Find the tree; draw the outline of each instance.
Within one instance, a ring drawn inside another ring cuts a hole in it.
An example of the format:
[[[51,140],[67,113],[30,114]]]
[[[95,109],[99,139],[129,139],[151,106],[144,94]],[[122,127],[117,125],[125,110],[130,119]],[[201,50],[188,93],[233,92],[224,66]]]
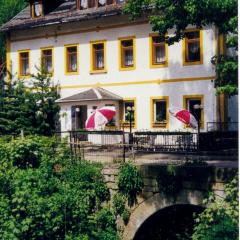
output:
[[[60,97],[58,89],[58,86],[53,83],[51,78],[48,74],[44,69],[37,69],[39,70],[37,74],[32,76],[32,85],[31,90],[29,95],[32,99],[29,104],[33,103],[33,105],[29,107],[33,110],[35,110],[34,113],[36,116],[35,132],[39,134],[47,135],[51,135],[52,131],[56,130],[59,119],[59,113],[60,107],[55,101]]]
[[[22,129],[25,133],[32,134],[51,135],[57,128],[60,107],[54,102],[59,98],[58,87],[52,84],[52,79],[41,69],[37,74],[32,76],[32,85],[26,84],[23,80],[19,81],[2,82],[2,86],[0,90],[0,134],[19,134]]]
[[[29,130],[30,132],[32,127],[31,125],[32,123],[29,110],[26,104],[27,102],[27,93],[25,87],[21,81],[17,82],[19,83],[13,82],[8,84],[3,81],[2,83],[0,95],[0,134],[7,134],[12,133],[10,134],[20,133],[21,129],[26,130],[26,126],[29,126]]]
[[[239,218],[238,185],[238,176],[236,175],[231,181],[230,183],[226,184],[225,189],[225,194],[226,194],[225,198],[217,198],[213,193],[206,202],[208,206],[196,219],[196,224],[194,228],[194,233],[192,237],[193,240],[238,240],[238,224]]]
[[[237,48],[237,0],[174,0],[176,1],[168,0],[128,0],[124,10],[126,13],[130,14],[131,18],[134,19],[144,16],[148,18],[151,25],[152,25],[153,31],[159,32],[160,37],[164,37],[169,29],[174,29],[174,34],[166,37],[166,40],[169,45],[179,41],[185,36],[185,30],[189,24],[199,28],[213,24],[218,28],[220,34],[227,34],[227,43],[229,47]],[[237,93],[237,56],[222,56],[213,56],[214,60],[213,63],[216,64],[216,78],[215,85],[218,93],[226,92],[232,95]]]

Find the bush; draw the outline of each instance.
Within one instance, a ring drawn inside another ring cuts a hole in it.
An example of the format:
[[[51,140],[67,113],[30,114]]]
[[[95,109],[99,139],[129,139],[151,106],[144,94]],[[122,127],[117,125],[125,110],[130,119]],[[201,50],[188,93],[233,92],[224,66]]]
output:
[[[5,154],[0,155],[0,229],[0,239],[61,239],[81,240],[96,239],[117,239],[117,232],[115,224],[115,218],[112,211],[103,207],[109,199],[109,192],[103,180],[101,173],[101,166],[79,161],[73,162],[70,156],[68,147],[61,143],[57,143],[56,140],[50,138],[34,137],[32,138],[16,140],[9,143],[0,143],[0,153],[5,151]]]
[[[138,194],[142,191],[143,185],[143,181],[141,176],[136,166],[135,166],[131,163],[125,163],[121,165],[118,177],[118,182],[117,182],[119,190],[119,192],[126,196],[128,199],[129,204],[131,205],[135,202],[137,194]]]
[[[113,198],[113,206],[114,212],[116,216],[119,215],[121,216],[125,209],[125,204],[127,200],[126,197],[119,193],[116,193]]]
[[[225,187],[225,198],[216,198],[213,193],[206,201],[208,206],[196,219],[196,224],[194,228],[194,233],[192,237],[193,240],[237,240],[238,238],[239,211],[238,192],[238,176],[236,175]]]
[[[30,140],[32,139],[22,139],[21,141],[17,140],[16,141],[12,141],[10,145],[9,146],[9,157],[15,166],[24,169],[28,167],[38,167],[40,158],[38,155],[42,152],[40,150],[40,146],[37,142]]]
[[[121,216],[122,216],[122,218],[125,224],[127,224],[129,220],[130,216],[131,213],[129,209],[124,209],[124,210]]]

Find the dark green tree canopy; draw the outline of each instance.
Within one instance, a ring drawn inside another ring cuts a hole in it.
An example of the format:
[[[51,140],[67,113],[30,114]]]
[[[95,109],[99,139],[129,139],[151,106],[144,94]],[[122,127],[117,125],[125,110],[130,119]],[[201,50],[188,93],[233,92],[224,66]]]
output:
[[[164,36],[169,29],[175,29],[175,35],[168,38],[169,43],[173,43],[180,40],[184,35],[184,31],[189,24],[194,26],[201,27],[213,24],[218,27],[220,33],[224,33],[233,32],[237,29],[237,0],[173,0],[129,0],[125,7],[125,12],[130,14],[132,19],[135,19],[142,16],[147,15],[150,23],[153,27],[153,31],[157,31],[160,35]]]
[[[31,86],[24,84],[24,80],[18,81],[20,80],[15,81],[11,80],[10,82],[0,81],[0,134],[19,134],[23,129],[25,133],[30,134],[50,135],[56,130],[59,118],[59,112],[60,108],[55,102],[60,96],[58,92],[58,86],[53,84],[51,79],[42,69],[37,74],[32,76],[32,84]]]

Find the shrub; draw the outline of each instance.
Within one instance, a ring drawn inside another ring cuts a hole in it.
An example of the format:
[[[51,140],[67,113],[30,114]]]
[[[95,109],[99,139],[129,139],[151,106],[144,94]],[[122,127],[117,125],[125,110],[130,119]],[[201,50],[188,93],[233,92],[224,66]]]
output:
[[[125,163],[121,165],[118,177],[117,185],[118,183],[119,192],[126,196],[128,199],[129,204],[132,205],[136,200],[136,196],[142,191],[143,185],[143,181],[141,176],[136,166],[135,166],[131,163]]]
[[[205,202],[209,205],[196,219],[196,224],[194,228],[194,233],[192,237],[193,240],[237,240],[238,238],[239,211],[238,192],[238,174],[229,183],[225,185],[225,198],[216,198],[214,194],[211,194],[209,198]]]
[[[14,165],[20,168],[34,167],[38,167],[39,165],[39,161],[40,159],[38,155],[40,154],[40,146],[37,142],[33,141],[30,139],[21,139],[23,140],[18,140],[12,141],[10,145],[9,146],[9,157],[13,163],[13,165]]]
[[[116,216],[119,215],[121,216],[125,209],[125,204],[127,200],[125,196],[120,193],[116,193],[113,198],[113,206],[114,212]]]
[[[103,207],[109,199],[109,192],[103,180],[101,173],[101,166],[79,161],[73,162],[69,154],[69,149],[64,144],[54,141],[54,139],[38,137],[16,140],[9,143],[0,144],[0,152],[5,148],[7,153],[4,155],[0,155],[0,220],[0,239],[60,239],[82,240],[95,239],[117,239],[117,233],[115,223],[115,218],[112,211]]]
[[[124,209],[124,210],[121,216],[122,216],[122,218],[125,224],[127,224],[129,220],[130,216],[130,214],[131,214],[129,209]]]

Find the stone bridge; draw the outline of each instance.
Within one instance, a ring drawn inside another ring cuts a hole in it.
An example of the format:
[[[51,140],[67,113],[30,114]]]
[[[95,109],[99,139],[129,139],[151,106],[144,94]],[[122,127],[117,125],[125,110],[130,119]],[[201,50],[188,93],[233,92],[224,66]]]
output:
[[[172,165],[160,163],[145,163],[137,166],[143,178],[144,184],[143,192],[138,196],[136,204],[130,208],[131,214],[128,223],[119,222],[119,228],[122,229],[122,240],[129,240],[136,239],[136,235],[139,230],[144,224],[148,220],[162,210],[175,206],[183,206],[205,207],[203,200],[207,197],[209,191],[213,191],[218,196],[224,196],[224,183],[237,172],[237,162],[215,162],[217,163],[203,164],[176,164]],[[117,177],[119,169],[119,165],[110,165],[103,168],[103,173],[108,186],[112,194],[117,191]]]

